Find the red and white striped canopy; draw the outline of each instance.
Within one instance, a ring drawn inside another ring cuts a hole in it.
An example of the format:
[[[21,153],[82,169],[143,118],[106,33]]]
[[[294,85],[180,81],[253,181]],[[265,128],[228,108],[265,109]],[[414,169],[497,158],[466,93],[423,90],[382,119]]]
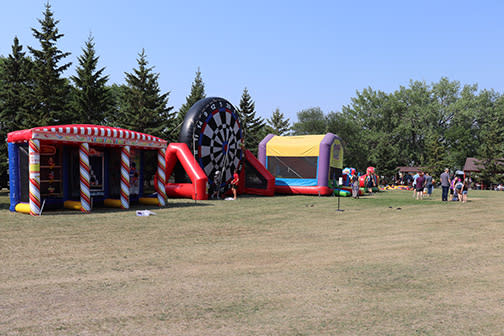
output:
[[[7,142],[24,142],[32,139],[36,139],[50,143],[58,142],[61,143],[85,143],[106,146],[128,146],[142,148],[167,148],[167,141],[157,137],[143,133],[119,128],[95,125],[77,124],[71,125],[45,126],[12,132],[8,134]]]

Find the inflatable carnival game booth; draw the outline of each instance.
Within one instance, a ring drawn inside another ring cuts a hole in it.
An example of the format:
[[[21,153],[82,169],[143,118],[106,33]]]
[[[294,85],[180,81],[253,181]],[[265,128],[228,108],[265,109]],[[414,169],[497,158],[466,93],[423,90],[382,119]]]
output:
[[[197,200],[205,200],[214,195],[220,199],[226,192],[235,170],[239,171],[240,181],[238,187],[238,194],[250,194],[270,196],[274,196],[274,178],[255,157],[251,152],[244,148],[243,141],[243,134],[238,114],[233,105],[225,99],[217,97],[208,97],[197,102],[187,111],[179,136],[179,143],[169,143],[166,154],[166,176],[170,178],[165,185],[168,196],[190,198]]]
[[[165,176],[165,153],[167,142],[159,138],[146,134],[118,128],[90,125],[63,125],[40,127],[8,133],[10,189],[10,210],[36,215],[40,215],[44,208],[67,208],[90,212],[95,204],[108,207],[129,208],[131,202],[162,205],[166,204],[166,195],[164,190]],[[150,180],[155,173],[157,182],[155,186],[157,193],[145,198],[144,180]]]
[[[337,181],[341,175],[343,164],[343,147],[341,138],[331,133],[323,135],[285,136],[277,136],[270,134],[263,139],[259,145],[259,160],[275,178],[275,192],[283,194],[302,194],[331,195],[334,191],[330,186],[333,181]]]

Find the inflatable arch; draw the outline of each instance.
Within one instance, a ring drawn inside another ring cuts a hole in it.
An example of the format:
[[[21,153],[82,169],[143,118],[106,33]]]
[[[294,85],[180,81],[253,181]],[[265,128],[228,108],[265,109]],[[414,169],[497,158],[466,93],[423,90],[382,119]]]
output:
[[[263,139],[259,145],[259,160],[275,178],[275,192],[286,194],[308,194],[329,195],[333,193],[333,189],[329,185],[329,180],[336,180],[340,177],[343,166],[343,147],[341,138],[331,133],[323,135],[285,136],[277,136],[270,134]]]
[[[191,182],[189,183],[166,183],[165,187],[167,195],[173,197],[190,197],[195,200],[204,200],[208,199],[207,187],[208,183],[208,179],[204,172],[196,161],[196,160],[186,143],[170,143],[166,151],[166,176],[170,176],[172,173],[177,162],[179,162],[189,177]]]

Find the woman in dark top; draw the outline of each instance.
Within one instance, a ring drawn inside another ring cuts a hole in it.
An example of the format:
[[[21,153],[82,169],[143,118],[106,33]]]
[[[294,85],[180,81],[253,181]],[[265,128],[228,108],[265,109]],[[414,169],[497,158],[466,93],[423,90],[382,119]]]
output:
[[[416,187],[415,185],[416,191],[416,200],[423,199],[423,191],[425,184],[425,178],[423,172],[419,172],[419,177],[417,177],[416,182]]]

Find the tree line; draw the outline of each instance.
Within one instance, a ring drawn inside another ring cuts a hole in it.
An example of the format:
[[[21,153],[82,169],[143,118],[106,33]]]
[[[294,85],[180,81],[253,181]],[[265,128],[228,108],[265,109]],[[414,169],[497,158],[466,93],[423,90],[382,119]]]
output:
[[[342,107],[341,112],[331,112],[326,115],[317,107],[298,112],[298,121],[293,126],[293,134],[316,134],[332,132],[341,136],[345,144],[344,158],[345,164],[350,165],[363,172],[367,166],[375,166],[381,175],[391,177],[395,175],[397,166],[419,166],[438,176],[447,167],[453,170],[463,168],[467,157],[477,157],[485,167],[478,177],[486,183],[501,183],[504,179],[504,96],[493,90],[479,90],[477,85],[461,85],[460,82],[442,78],[437,83],[427,84],[422,81],[411,81],[407,87],[402,86],[394,92],[388,93],[370,88],[358,91],[349,104]]]
[[[495,183],[502,178],[502,163],[498,160],[504,158],[504,96],[493,90],[478,90],[477,85],[463,85],[442,77],[439,82],[430,84],[419,81],[410,81],[409,86],[387,93],[369,88],[357,92],[348,105],[342,107],[341,111],[325,114],[318,106],[297,112],[297,122],[291,123],[278,108],[266,120],[257,115],[254,101],[245,87],[237,109],[241,121],[246,148],[256,153],[259,142],[269,133],[280,135],[294,135],[334,133],[343,138],[345,148],[344,163],[363,172],[367,166],[375,166],[382,176],[393,176],[397,166],[421,166],[437,175],[446,167],[454,169],[463,167],[466,157],[478,157],[487,168],[480,174],[484,181]],[[100,67],[92,34],[84,44],[74,74],[65,79],[64,74],[72,64],[66,60],[71,54],[58,49],[58,40],[64,36],[58,29],[58,24],[50,5],[46,4],[38,28],[32,28],[32,32],[39,45],[25,50],[18,39],[14,37],[11,52],[7,57],[0,57],[0,139],[5,139],[8,132],[40,126],[73,123],[115,126],[151,134],[172,142],[177,141],[180,127],[187,112],[194,103],[206,97],[205,85],[198,67],[188,97],[178,111],[168,104],[170,92],[162,92],[159,86],[159,75],[149,63],[144,49],[137,56],[137,67],[125,73],[125,84],[109,84],[109,76],[105,74],[105,67]],[[7,143],[0,140],[0,177],[7,172]]]

